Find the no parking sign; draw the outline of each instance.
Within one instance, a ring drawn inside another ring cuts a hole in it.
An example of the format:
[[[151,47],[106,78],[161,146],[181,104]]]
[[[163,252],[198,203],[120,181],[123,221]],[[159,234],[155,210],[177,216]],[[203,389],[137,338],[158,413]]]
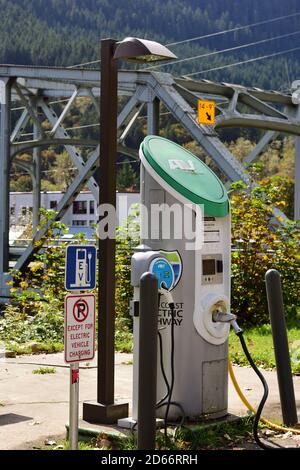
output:
[[[95,352],[95,297],[93,294],[77,295],[68,294],[65,298],[65,362],[72,363],[89,360],[93,359]]]

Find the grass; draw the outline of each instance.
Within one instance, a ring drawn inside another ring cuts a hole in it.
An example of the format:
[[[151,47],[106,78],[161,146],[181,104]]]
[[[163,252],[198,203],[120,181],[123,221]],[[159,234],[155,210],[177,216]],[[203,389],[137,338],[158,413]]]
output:
[[[131,353],[132,351],[132,347],[133,335],[130,331],[126,330],[116,329],[115,339],[116,343],[116,351],[121,352],[127,353]]]
[[[274,354],[274,350],[271,329],[270,325],[263,325],[263,326],[252,328],[245,331],[244,335],[251,354],[256,364],[262,368],[273,369],[276,367]],[[54,353],[63,351],[64,346],[63,343],[50,341],[46,342],[35,343],[34,351],[30,344],[22,344],[10,341],[6,343],[6,350],[14,352],[18,355],[38,353]],[[290,351],[291,363],[293,373],[300,373],[300,329],[299,325],[290,325],[288,329],[288,334]],[[231,360],[236,364],[244,366],[249,364],[242,350],[238,337],[231,331],[229,339],[229,351]],[[116,351],[128,353],[132,352],[132,333],[128,331],[124,331],[116,330]]]
[[[64,349],[64,344],[61,342],[50,342],[52,341],[34,343],[34,346],[31,345],[32,341],[28,343],[21,343],[13,341],[5,341],[5,350],[16,353],[16,355],[43,354],[42,353],[50,354],[53,353],[62,352]],[[127,331],[123,332],[116,331],[116,352],[132,353],[132,333]]]
[[[49,353],[55,353],[63,351],[64,347],[64,344],[59,342],[50,342],[52,341],[34,343],[34,346],[31,345],[32,342],[28,343],[20,343],[12,341],[7,341],[5,345],[6,352],[7,351],[15,352],[18,355]]]
[[[270,325],[261,325],[263,326],[248,329],[243,333],[251,354],[256,364],[262,368],[273,369],[276,367],[271,327]],[[293,373],[300,373],[300,328],[299,321],[288,326],[288,335],[290,351],[291,363]],[[236,364],[244,366],[249,365],[240,344],[238,337],[231,331],[229,339],[229,348],[231,360]],[[128,331],[124,331],[116,330],[116,350],[119,352],[132,352],[132,333]]]
[[[41,367],[37,369],[35,369],[31,372],[34,374],[46,375],[44,374],[54,374],[56,373],[56,369],[54,367],[48,368],[50,367]]]
[[[256,364],[262,368],[273,369],[276,367],[274,354],[274,350],[271,330],[271,326],[267,324],[245,330],[244,336],[252,356]],[[27,354],[54,353],[63,351],[64,347],[63,342],[57,341],[23,342],[11,341],[5,341],[6,350],[18,355]],[[292,371],[296,374],[300,374],[300,322],[296,320],[288,325],[288,333],[290,352]],[[116,333],[116,352],[132,353],[132,334],[129,330],[129,327],[122,327],[117,324]],[[231,331],[229,339],[229,350],[231,360],[236,364],[244,366],[249,364],[242,350],[238,337]]]
[[[205,449],[209,450],[218,449],[228,449],[240,445],[244,446],[246,442],[252,442],[252,417],[247,417],[234,422],[217,423],[212,425],[195,425],[191,427],[182,427],[177,430],[174,437],[169,437],[166,442],[162,430],[156,433],[156,450],[198,450]],[[97,438],[93,438],[88,442],[79,442],[79,450],[136,450],[137,446],[136,435],[124,438],[103,433],[100,433]],[[63,451],[69,448],[69,441],[62,441],[58,443],[63,445]],[[51,450],[51,446],[44,449]]]
[[[95,448],[95,446],[93,440],[89,443],[79,441],[78,444],[78,450],[94,450]],[[62,445],[64,445],[64,449],[62,450],[69,450],[69,441],[67,441]]]
[[[78,441],[78,450],[136,450],[136,441],[134,437],[125,438],[109,435],[104,433],[100,433],[97,438],[91,438],[86,441]],[[69,440],[60,440],[53,446],[41,446],[40,450],[55,450],[58,446],[58,450],[69,450]]]
[[[43,353],[47,354],[61,352],[64,350],[64,344],[61,342],[53,342],[49,341],[45,342],[34,342],[34,346],[31,345],[32,341],[28,343],[21,343],[13,341],[5,341],[5,350],[11,352],[15,353],[17,355],[42,354]],[[132,353],[132,333],[127,331],[123,332],[116,331],[116,351],[119,352]]]
[[[252,417],[246,417],[234,422],[225,422],[220,424],[205,426],[193,426],[191,429],[186,427],[180,428],[179,429],[176,435],[175,446],[171,449],[184,450],[197,450],[206,449],[211,450],[221,448],[228,448],[236,446],[251,440],[252,441]]]
[[[258,366],[269,369],[272,369],[276,367],[272,334],[270,325],[262,325],[262,326],[249,329],[244,332],[244,336],[248,347],[253,359]],[[290,325],[288,328],[288,338],[290,351],[291,363],[293,373],[300,373],[300,330],[299,325]],[[231,360],[236,364],[244,366],[249,364],[244,354],[237,336],[231,331],[229,339],[229,351]]]

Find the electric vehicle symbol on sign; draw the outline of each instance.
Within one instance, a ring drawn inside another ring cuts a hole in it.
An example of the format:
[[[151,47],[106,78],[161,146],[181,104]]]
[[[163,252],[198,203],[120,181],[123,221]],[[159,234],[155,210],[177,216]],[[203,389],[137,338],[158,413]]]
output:
[[[66,290],[74,291],[75,290],[90,290],[95,288],[96,284],[96,248],[92,246],[71,245],[67,247],[66,258]]]

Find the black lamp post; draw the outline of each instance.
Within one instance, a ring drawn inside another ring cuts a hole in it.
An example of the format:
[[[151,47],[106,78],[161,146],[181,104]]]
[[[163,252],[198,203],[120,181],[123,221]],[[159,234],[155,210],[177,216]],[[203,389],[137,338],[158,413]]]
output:
[[[99,180],[100,194],[99,205],[108,204],[116,208],[116,166],[117,144],[117,122],[118,90],[117,65],[118,59],[139,62],[148,62],[152,61],[173,59],[177,57],[164,46],[156,42],[135,38],[127,38],[119,42],[113,39],[105,39],[101,41],[101,88],[100,143],[100,176]],[[103,238],[99,237],[99,275],[98,298],[98,365],[97,388],[97,401],[85,402],[83,406],[83,419],[90,422],[101,423],[115,423],[118,419],[128,416],[128,404],[115,404],[114,399],[114,393],[115,313],[115,238]]]

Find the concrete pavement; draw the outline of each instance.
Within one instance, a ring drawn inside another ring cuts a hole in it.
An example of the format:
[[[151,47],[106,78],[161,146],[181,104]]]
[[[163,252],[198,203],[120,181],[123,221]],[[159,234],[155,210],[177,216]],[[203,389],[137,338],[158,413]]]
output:
[[[0,363],[0,450],[28,448],[28,443],[38,440],[43,440],[52,436],[57,436],[65,434],[65,425],[68,421],[69,368],[64,362],[62,353],[57,354],[22,356],[10,359],[6,359]],[[125,401],[131,403],[132,377],[132,354],[116,353],[116,401]],[[262,389],[260,383],[250,367],[234,367],[235,374],[242,389],[251,403],[256,407],[261,399]],[[82,363],[80,374],[80,401],[89,400],[94,400],[96,396],[96,360],[89,363]],[[276,373],[272,371],[263,371],[270,388],[270,395],[263,415],[280,423],[281,415]],[[247,415],[246,411],[229,380],[229,412],[236,415]],[[56,373],[42,375],[31,373],[35,369],[47,366],[56,368]],[[300,412],[300,377],[294,377],[295,393],[298,398],[297,405]],[[82,414],[82,405],[80,405],[80,414]]]

